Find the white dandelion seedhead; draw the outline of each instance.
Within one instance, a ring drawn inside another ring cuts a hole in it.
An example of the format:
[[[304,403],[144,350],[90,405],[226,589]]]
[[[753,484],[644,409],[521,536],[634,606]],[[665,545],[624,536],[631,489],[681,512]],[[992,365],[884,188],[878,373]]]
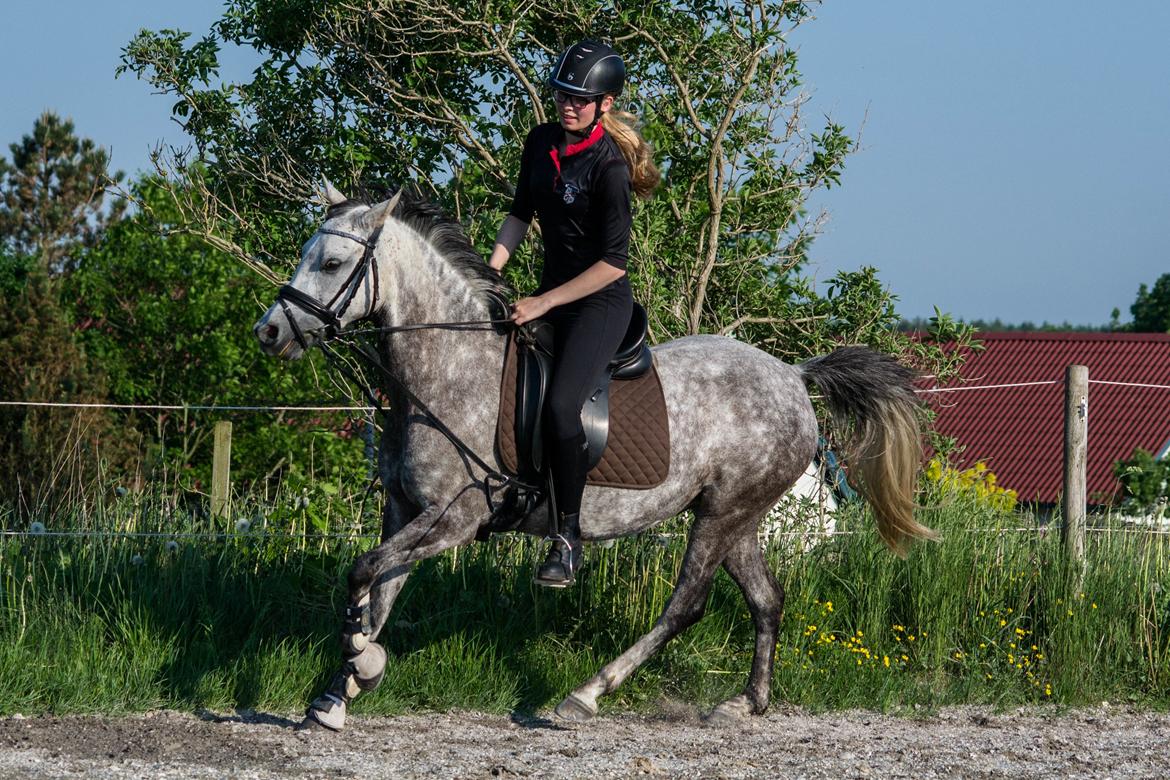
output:
[[[241,518],[236,521],[235,527],[237,533],[248,533],[251,527],[251,522],[246,518]]]
[[[170,553],[178,552],[179,547],[179,543],[175,540],[168,540],[165,545],[165,550]]]
[[[128,489],[123,486],[116,486],[114,493],[119,497],[125,497],[128,493]]]
[[[134,554],[130,560],[130,563],[134,566],[141,566],[144,564],[144,560],[143,556],[139,554]]]
[[[38,521],[35,521],[29,525],[29,532],[33,534],[43,534],[46,532],[46,528],[44,524]]]

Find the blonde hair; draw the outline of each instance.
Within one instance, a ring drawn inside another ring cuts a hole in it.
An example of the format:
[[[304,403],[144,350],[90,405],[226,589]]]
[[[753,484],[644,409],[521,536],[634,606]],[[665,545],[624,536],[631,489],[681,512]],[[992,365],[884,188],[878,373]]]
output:
[[[642,137],[638,129],[638,121],[635,115],[626,111],[612,109],[601,116],[601,123],[605,130],[616,142],[629,167],[633,191],[639,198],[648,199],[659,182],[661,175],[654,162],[650,146]]]

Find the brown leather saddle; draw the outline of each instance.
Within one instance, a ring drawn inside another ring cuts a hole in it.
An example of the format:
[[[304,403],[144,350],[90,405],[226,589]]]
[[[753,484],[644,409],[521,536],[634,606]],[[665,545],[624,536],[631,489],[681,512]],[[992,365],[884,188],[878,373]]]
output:
[[[645,310],[635,302],[627,331],[599,386],[593,389],[581,413],[588,449],[588,484],[646,490],[664,482],[669,470],[669,428],[662,386],[647,342],[648,322]],[[503,368],[497,430],[497,451],[504,470],[533,485],[543,485],[546,477],[542,430],[543,408],[553,363],[552,325],[537,319],[515,330],[508,340]],[[528,509],[544,496],[528,496]]]

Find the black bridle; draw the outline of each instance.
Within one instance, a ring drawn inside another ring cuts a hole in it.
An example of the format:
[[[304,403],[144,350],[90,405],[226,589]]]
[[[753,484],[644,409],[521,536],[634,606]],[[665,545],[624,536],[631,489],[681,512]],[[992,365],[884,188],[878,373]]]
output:
[[[321,335],[316,342],[329,363],[360,389],[370,404],[383,416],[387,414],[380,401],[327,342],[341,335],[344,328],[342,319],[368,274],[373,273],[369,305],[363,318],[371,315],[377,308],[379,281],[378,266],[373,253],[381,230],[380,226],[367,239],[355,234],[328,228],[319,228],[318,233],[341,236],[364,246],[362,257],[335,295],[326,304],[288,284],[280,288],[277,298],[298,344],[307,351],[309,347],[303,332],[294,319],[290,304],[297,306],[320,321],[324,327],[310,331]],[[493,524],[508,506],[507,501],[498,505],[493,499],[493,489],[515,487],[530,493],[540,491],[539,487],[494,469],[452,431],[399,379],[386,369],[379,357],[363,345],[348,341],[349,347],[384,378],[393,382],[436,430],[446,438],[467,458],[485,472],[483,484]],[[507,300],[498,295],[502,317],[488,320],[417,324],[374,328],[358,333],[389,333],[433,329],[464,330],[484,330],[512,324],[507,317]]]
[[[309,349],[303,333],[294,319],[289,304],[290,302],[320,320],[324,326],[320,331],[324,339],[335,337],[342,329],[342,319],[356,295],[357,291],[371,269],[373,276],[371,286],[370,303],[365,316],[372,314],[377,305],[379,284],[378,267],[374,257],[374,249],[381,230],[381,226],[367,238],[343,231],[321,227],[318,233],[340,236],[361,244],[364,248],[362,256],[336,294],[328,302],[324,303],[288,284],[281,287],[276,298],[286,316],[298,344],[304,350]]]

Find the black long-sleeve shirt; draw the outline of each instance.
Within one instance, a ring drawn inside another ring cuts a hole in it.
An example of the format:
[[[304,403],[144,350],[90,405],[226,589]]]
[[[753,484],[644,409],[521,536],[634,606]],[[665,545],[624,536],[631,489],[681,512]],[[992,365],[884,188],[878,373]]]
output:
[[[545,292],[574,278],[600,260],[622,270],[626,268],[631,223],[631,186],[629,169],[615,141],[597,125],[589,138],[565,148],[565,132],[558,122],[538,125],[530,132],[525,142],[515,196],[510,211],[511,215],[527,223],[539,215],[545,251],[545,256],[539,292]]]

